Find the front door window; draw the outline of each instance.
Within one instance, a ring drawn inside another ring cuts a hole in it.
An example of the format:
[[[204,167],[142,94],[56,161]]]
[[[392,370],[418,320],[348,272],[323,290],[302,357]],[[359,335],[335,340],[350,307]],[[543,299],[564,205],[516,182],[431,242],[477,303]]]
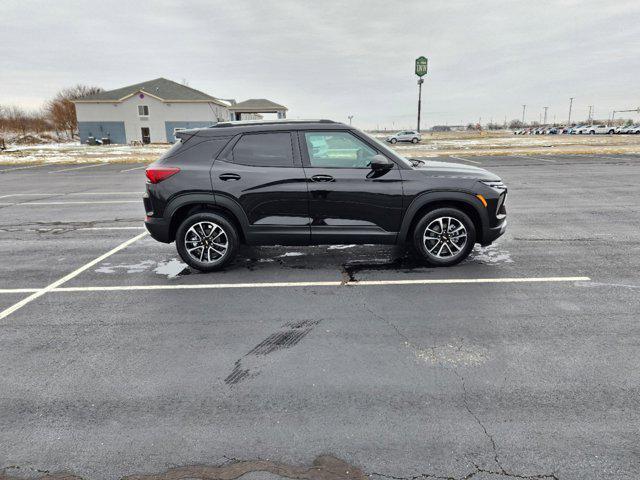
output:
[[[310,166],[324,168],[368,168],[372,158],[378,153],[366,144],[347,132],[336,131],[334,132],[305,132],[304,134],[308,150]]]

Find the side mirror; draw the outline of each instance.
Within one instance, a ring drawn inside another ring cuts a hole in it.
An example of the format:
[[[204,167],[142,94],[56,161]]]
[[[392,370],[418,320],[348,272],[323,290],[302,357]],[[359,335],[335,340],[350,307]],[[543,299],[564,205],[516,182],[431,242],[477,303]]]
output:
[[[377,154],[372,157],[369,165],[372,171],[377,172],[384,172],[389,170],[393,167],[394,163],[383,155]]]

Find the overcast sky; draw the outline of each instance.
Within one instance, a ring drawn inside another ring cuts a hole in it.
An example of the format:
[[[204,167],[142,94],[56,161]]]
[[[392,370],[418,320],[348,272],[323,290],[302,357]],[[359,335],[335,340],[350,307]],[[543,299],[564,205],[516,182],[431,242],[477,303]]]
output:
[[[354,124],[364,128],[414,126],[417,95],[414,59],[422,54],[430,59],[423,91],[423,118],[427,125],[492,120],[500,122],[521,117],[523,104],[527,104],[527,120],[537,120],[544,106],[549,106],[549,120],[566,121],[570,96],[575,97],[573,118],[586,118],[588,105],[595,105],[596,117],[608,118],[612,109],[635,108],[640,105],[640,0],[556,1],[389,1],[356,0],[348,1],[293,0],[225,1],[57,1],[2,0],[0,32],[0,104],[16,104],[35,109],[60,88],[80,83],[112,89],[162,76],[180,82],[185,78],[190,86],[220,98],[267,98],[290,107],[289,117],[345,120],[353,114]]]

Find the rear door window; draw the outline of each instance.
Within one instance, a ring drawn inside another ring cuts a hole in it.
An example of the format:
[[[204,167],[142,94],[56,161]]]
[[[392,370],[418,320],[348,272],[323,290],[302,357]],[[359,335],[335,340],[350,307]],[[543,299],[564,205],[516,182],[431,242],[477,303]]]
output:
[[[289,132],[275,132],[273,133],[265,133],[247,134],[243,135],[233,148],[232,157],[234,163],[243,165],[269,167],[293,167],[293,158],[291,136]]]

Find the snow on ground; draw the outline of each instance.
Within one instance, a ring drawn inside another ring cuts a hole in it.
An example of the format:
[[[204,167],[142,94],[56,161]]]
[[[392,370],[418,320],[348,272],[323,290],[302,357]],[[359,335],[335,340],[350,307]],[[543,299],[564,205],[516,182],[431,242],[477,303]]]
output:
[[[27,163],[80,163],[103,162],[142,162],[155,160],[171,146],[166,144],[137,146],[127,145],[117,145],[95,146],[83,145],[78,142],[70,142],[68,143],[54,143],[31,145],[11,145],[5,150],[0,152],[0,163],[4,164]]]
[[[387,144],[403,156],[432,157],[450,155],[526,155],[563,154],[640,154],[640,135],[515,135],[506,131],[500,132],[453,132],[423,133],[423,139],[419,144],[403,143]],[[154,161],[171,146],[167,144],[157,144],[136,146],[126,145],[88,146],[75,142],[67,143],[47,143],[32,145],[8,145],[8,149],[0,152],[0,164],[65,163],[117,162],[126,163],[141,163]],[[390,132],[374,132],[373,136],[383,141]]]

